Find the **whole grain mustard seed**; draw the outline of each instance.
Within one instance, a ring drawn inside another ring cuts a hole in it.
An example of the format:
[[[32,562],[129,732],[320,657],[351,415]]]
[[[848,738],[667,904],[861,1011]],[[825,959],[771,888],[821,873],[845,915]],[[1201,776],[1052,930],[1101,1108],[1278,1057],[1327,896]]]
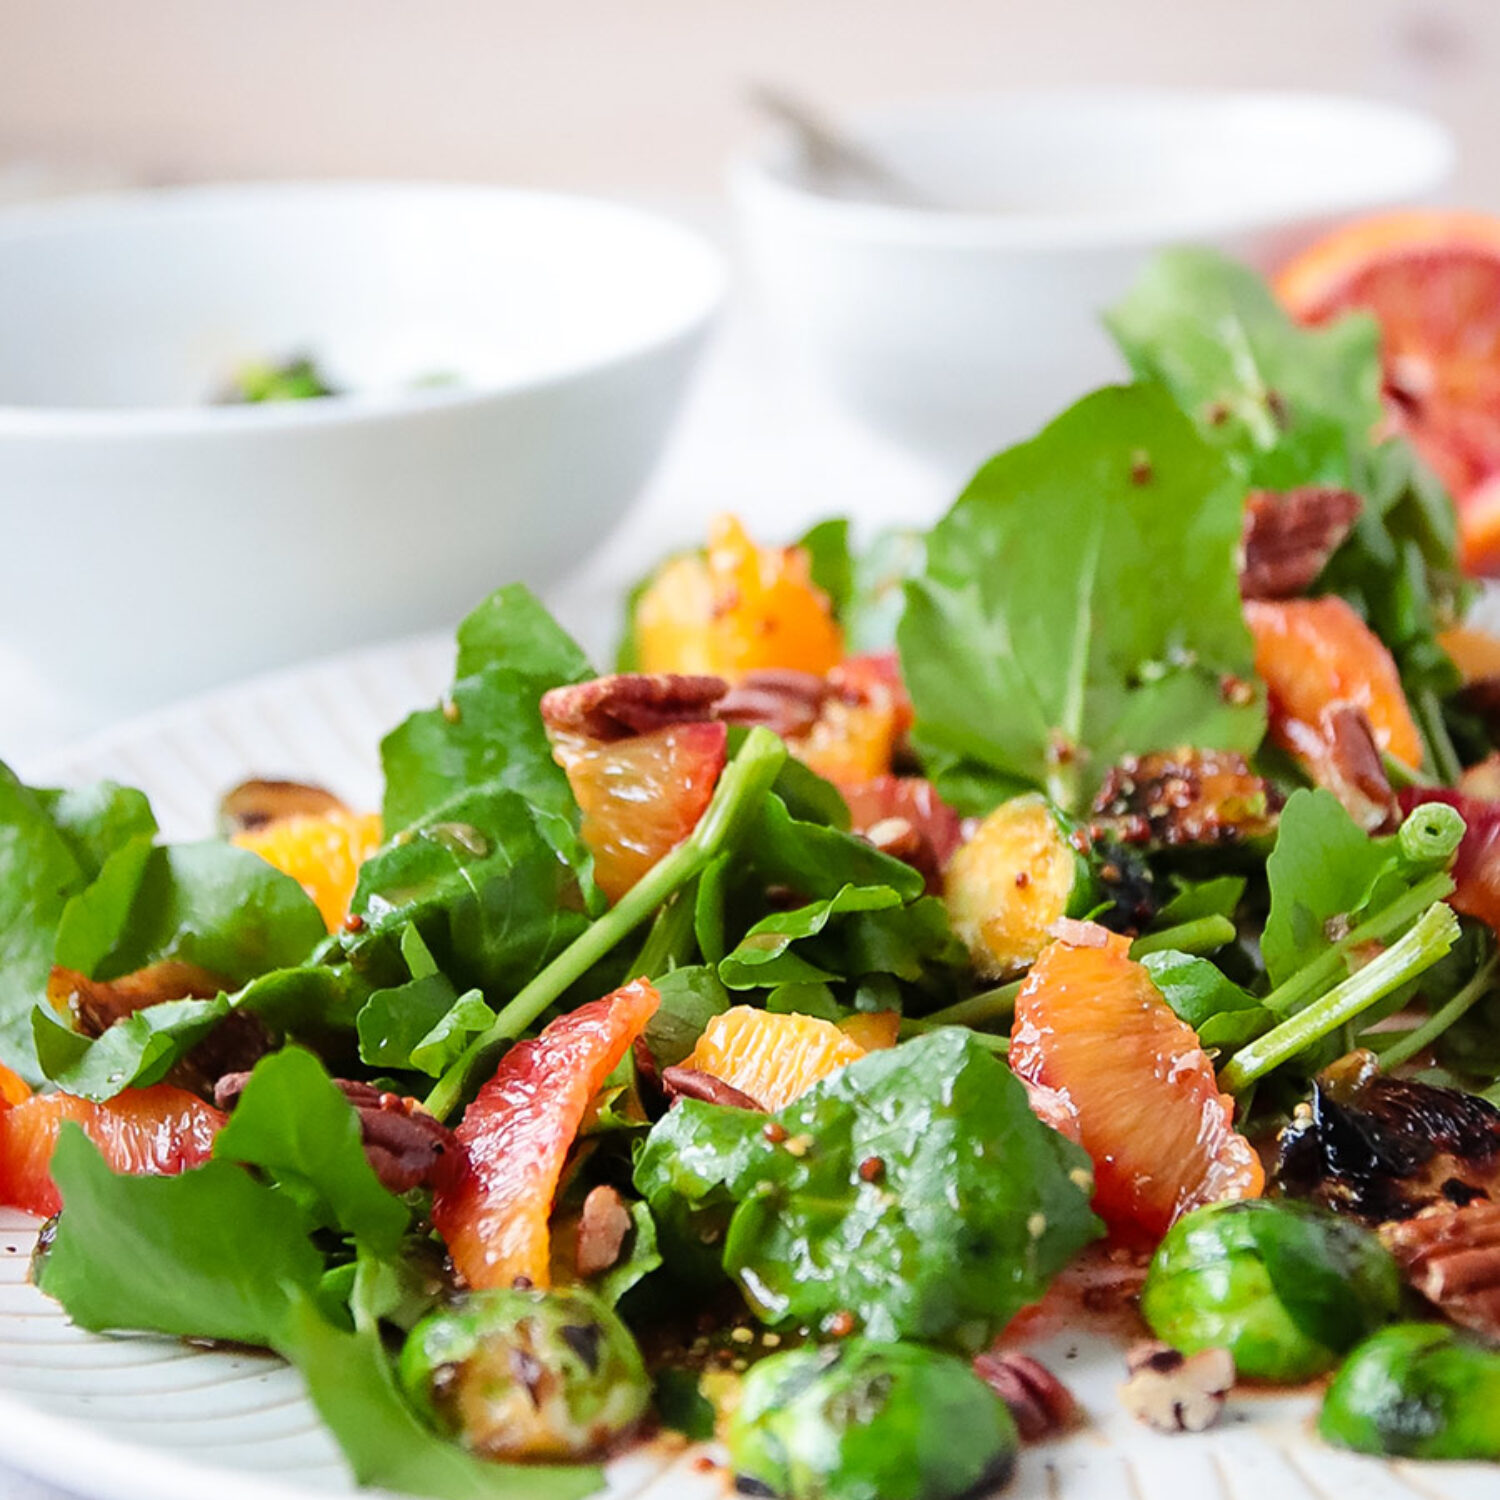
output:
[[[807,1134],[801,1134],[785,1139],[784,1146],[788,1153],[798,1158],[805,1156],[813,1143],[813,1138]]]

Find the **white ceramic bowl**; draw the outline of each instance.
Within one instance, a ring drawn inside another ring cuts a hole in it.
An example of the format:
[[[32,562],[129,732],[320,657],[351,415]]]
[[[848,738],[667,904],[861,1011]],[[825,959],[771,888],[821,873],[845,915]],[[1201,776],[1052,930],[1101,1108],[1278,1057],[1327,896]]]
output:
[[[1023,93],[922,102],[882,109],[851,121],[848,134],[940,209],[838,193],[809,171],[794,140],[783,131],[736,164],[731,178],[750,264],[764,306],[791,351],[869,426],[933,459],[955,480],[1000,446],[1024,435],[1089,388],[1121,375],[1123,368],[1098,323],[1098,313],[1121,295],[1152,251],[1170,244],[1206,242],[1264,264],[1342,217],[1431,194],[1452,170],[1453,144],[1440,124],[1407,110],[1333,95],[1159,91]]]
[[[611,203],[486,187],[344,183],[188,189],[9,210],[0,219],[0,656],[85,709],[61,718],[98,720],[247,670],[454,621],[490,588],[514,578],[545,584],[595,549],[636,494],[659,452],[725,278],[719,255],[681,228]],[[309,351],[349,395],[310,402],[240,407],[207,404],[243,360]]]

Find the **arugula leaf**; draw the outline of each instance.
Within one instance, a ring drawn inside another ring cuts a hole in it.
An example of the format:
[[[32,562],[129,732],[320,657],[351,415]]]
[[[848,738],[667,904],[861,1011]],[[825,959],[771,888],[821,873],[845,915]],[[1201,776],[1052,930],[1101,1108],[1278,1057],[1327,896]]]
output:
[[[327,935],[318,909],[299,884],[250,852],[216,840],[161,848],[138,836],[108,856],[95,882],[69,902],[58,927],[55,962],[105,981],[170,958],[195,963],[235,988],[268,971],[299,966]]]
[[[289,1047],[258,1062],[228,1122],[214,1139],[213,1158],[262,1168],[301,1203],[311,1223],[350,1233],[379,1254],[394,1254],[411,1217],[406,1207],[380,1183],[365,1155],[358,1116],[311,1052]]]
[[[576,808],[564,774],[553,760],[537,706],[543,693],[553,686],[580,681],[594,674],[582,652],[523,585],[513,585],[495,592],[459,625],[456,679],[442,707],[413,713],[382,741],[381,754],[386,783],[383,817],[389,835],[423,821],[456,796],[490,785],[517,790],[536,806],[576,823]]]
[[[1381,417],[1379,331],[1374,319],[1356,314],[1319,329],[1304,329],[1292,322],[1260,275],[1218,253],[1198,248],[1166,251],[1152,259],[1127,297],[1106,315],[1105,322],[1138,378],[1161,381],[1210,442],[1237,457],[1250,484],[1274,490],[1316,482],[1351,483],[1351,451],[1364,447]]]
[[[1101,1230],[1088,1205],[1092,1180],[1084,1153],[1030,1114],[1024,1090],[1008,1069],[962,1028],[943,1029],[847,1065],[769,1119],[787,1133],[779,1145],[766,1137],[767,1116],[686,1100],[655,1125],[637,1162],[635,1177],[679,1263],[702,1265],[706,1241],[721,1245],[722,1263],[765,1322],[818,1324],[839,1310],[853,1311],[868,1335],[881,1339],[915,1338],[974,1350],[1045,1289],[1051,1276]],[[859,1166],[873,1157],[883,1164],[879,1182],[866,1181]]]
[[[66,790],[37,790],[35,796],[69,845],[89,880],[97,877],[106,859],[121,846],[138,838],[153,838],[157,832],[157,823],[145,793],[107,780]]]
[[[359,932],[344,937],[343,947],[357,966],[377,981],[407,971],[400,949],[408,926],[414,925],[434,958],[456,986],[511,996],[587,927],[586,910],[600,903],[582,847],[566,825],[535,807],[521,793],[492,784],[458,796],[374,855],[362,866],[351,908],[364,922]]]
[[[681,967],[658,977],[653,982],[660,998],[659,1007],[647,1023],[644,1035],[647,1045],[656,1061],[663,1067],[676,1065],[689,1055],[711,1019],[729,1008],[729,997],[714,968],[706,965]]]
[[[309,1240],[304,1212],[296,1202],[260,1184],[231,1161],[214,1161],[176,1177],[116,1176],[78,1125],[67,1121],[59,1133],[50,1168],[65,1205],[56,1235],[41,1265],[40,1288],[63,1304],[75,1324],[94,1331],[147,1330],[180,1336],[217,1338],[256,1345],[272,1344],[285,1319],[290,1294],[315,1290],[324,1262]]]
[[[929,536],[924,574],[906,585],[906,609],[898,632],[902,669],[916,712],[916,736],[943,793],[976,774],[997,790],[1018,784],[1041,787],[1065,810],[1078,810],[1111,765],[1127,754],[1187,743],[1208,748],[1252,750],[1265,732],[1264,704],[1226,703],[1221,684],[1226,675],[1253,681],[1253,651],[1241,613],[1235,560],[1242,526],[1243,483],[1157,386],[1106,388],[1077,403],[1034,439],[991,459]]]
[[[581,1500],[603,1488],[603,1474],[592,1466],[559,1467],[499,1464],[475,1458],[453,1442],[442,1439],[421,1423],[401,1395],[374,1322],[351,1333],[338,1329],[321,1316],[311,1297],[298,1298],[284,1326],[280,1347],[303,1373],[310,1399],[339,1442],[357,1482],[440,1500]]]
[[[31,1033],[32,1007],[44,997],[53,959],[57,927],[70,896],[87,884],[88,875],[72,843],[59,829],[40,796],[24,786],[8,767],[0,762],[0,1059],[32,1083],[42,1082]]]
[[[1232,1049],[1267,1032],[1277,1020],[1257,999],[1227,978],[1214,964],[1203,958],[1168,950],[1146,955],[1142,960],[1154,983],[1175,1013],[1194,1028],[1205,1049]]]

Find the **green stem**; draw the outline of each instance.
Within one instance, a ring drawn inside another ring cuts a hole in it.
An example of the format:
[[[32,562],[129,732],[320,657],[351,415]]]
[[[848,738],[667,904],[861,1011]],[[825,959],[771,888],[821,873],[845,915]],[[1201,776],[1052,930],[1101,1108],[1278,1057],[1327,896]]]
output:
[[[999,987],[981,992],[930,1014],[922,1019],[924,1027],[953,1024],[975,1027],[998,1021],[1008,1021],[1013,1013],[1016,998],[1024,981],[1019,979]]]
[[[1236,1093],[1293,1058],[1435,964],[1449,952],[1460,934],[1457,917],[1447,905],[1436,901],[1398,942],[1311,1004],[1239,1050],[1219,1075],[1219,1084],[1226,1092]]]
[[[902,1018],[898,1035],[903,1040],[928,1034],[949,1023],[941,1022],[934,1016],[922,1018]],[[1003,1055],[1008,1051],[1009,1037],[997,1036],[968,1028],[976,1041],[998,1055]]]
[[[769,731],[757,727],[749,732],[740,750],[721,777],[710,804],[690,836],[655,865],[611,909],[594,922],[503,1007],[490,1027],[473,1041],[436,1084],[426,1100],[426,1108],[439,1119],[446,1119],[464,1098],[474,1075],[497,1054],[504,1043],[521,1035],[563,992],[655,912],[666,900],[693,880],[721,850],[732,845],[761,803],[787,757],[784,741]]]
[[[1299,969],[1268,995],[1263,1003],[1273,1014],[1285,1016],[1293,1013],[1307,1000],[1327,989],[1343,971],[1349,953],[1366,943],[1387,941],[1434,902],[1444,900],[1455,888],[1449,875],[1439,872],[1419,882],[1366,920],[1318,957]]]
[[[1432,689],[1424,688],[1417,693],[1415,704],[1416,714],[1432,767],[1440,782],[1447,785],[1456,785],[1462,774],[1463,768],[1444,721],[1440,699]]]
[[[658,913],[636,958],[630,968],[631,975],[653,979],[684,963],[691,955],[693,944],[694,898],[698,883],[696,878],[671,898]]]
[[[1192,955],[1205,955],[1216,951],[1234,940],[1237,934],[1234,924],[1226,916],[1215,914],[1185,922],[1172,927],[1138,937],[1131,945],[1131,958],[1139,959],[1151,953],[1170,950]]]
[[[1443,785],[1438,779],[1420,769],[1412,767],[1388,751],[1383,751],[1380,756],[1388,780],[1394,789],[1411,788],[1431,789]]]
[[[1397,1067],[1425,1050],[1464,1015],[1487,993],[1493,980],[1500,956],[1492,955],[1455,995],[1417,1027],[1403,1034],[1379,1053],[1382,1070]]]

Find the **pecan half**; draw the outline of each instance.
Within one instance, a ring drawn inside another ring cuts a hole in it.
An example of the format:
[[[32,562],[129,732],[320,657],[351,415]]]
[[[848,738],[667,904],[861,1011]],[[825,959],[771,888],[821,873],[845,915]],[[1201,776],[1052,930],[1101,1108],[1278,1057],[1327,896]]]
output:
[[[1281,493],[1254,490],[1248,498],[1242,539],[1243,557],[1239,580],[1243,599],[1283,599],[1304,593],[1351,530],[1363,509],[1360,497],[1349,490],[1324,486],[1305,486]]]
[[[1404,1270],[1410,1285],[1454,1322],[1493,1338],[1500,1337],[1500,1203],[1480,1198],[1461,1206],[1450,1204],[1434,1205],[1414,1218],[1381,1226],[1380,1236]]]
[[[763,1112],[762,1106],[749,1095],[709,1073],[679,1065],[666,1068],[661,1073],[661,1081],[669,1099],[688,1098],[710,1103]]]
[[[805,734],[817,721],[830,690],[826,679],[814,674],[788,669],[765,669],[749,672],[720,701],[716,715],[727,722],[748,726],[766,727],[785,738]]]
[[[640,674],[628,673],[596,678],[590,681],[550,689],[540,700],[540,713],[549,732],[580,735],[599,741],[614,741],[648,733],[676,724],[711,720],[714,707],[729,689],[719,677],[670,674]]]
[[[415,1100],[381,1091],[368,1083],[334,1079],[335,1084],[355,1108],[360,1120],[362,1140],[367,1159],[385,1188],[397,1194],[430,1182],[441,1160],[456,1148],[451,1132]],[[233,1111],[251,1075],[247,1071],[221,1077],[214,1091],[214,1102],[221,1110]]]
[[[591,1189],[584,1201],[578,1228],[576,1247],[576,1267],[579,1275],[588,1278],[601,1274],[617,1263],[626,1237],[632,1225],[631,1216],[620,1193],[612,1186],[601,1184]]]
[[[1273,787],[1251,771],[1243,756],[1228,752],[1182,749],[1127,758],[1110,769],[1094,802],[1091,829],[1094,839],[1114,839],[1123,844],[1162,847],[1234,844],[1273,831],[1280,800]]]
[[[1043,1363],[1024,1353],[989,1350],[973,1360],[973,1369],[1002,1399],[1010,1410],[1021,1438],[1028,1442],[1035,1442],[1062,1433],[1076,1424],[1079,1417],[1077,1403],[1068,1389]]]
[[[302,815],[321,816],[346,809],[345,804],[334,794],[319,786],[286,780],[252,779],[241,783],[223,796],[219,808],[219,820],[226,833],[255,831],[284,818]]]
[[[1201,1432],[1217,1423],[1235,1379],[1234,1361],[1226,1349],[1208,1349],[1188,1357],[1163,1344],[1147,1342],[1133,1347],[1126,1355],[1129,1378],[1119,1389],[1120,1401],[1132,1415],[1161,1433]]]

